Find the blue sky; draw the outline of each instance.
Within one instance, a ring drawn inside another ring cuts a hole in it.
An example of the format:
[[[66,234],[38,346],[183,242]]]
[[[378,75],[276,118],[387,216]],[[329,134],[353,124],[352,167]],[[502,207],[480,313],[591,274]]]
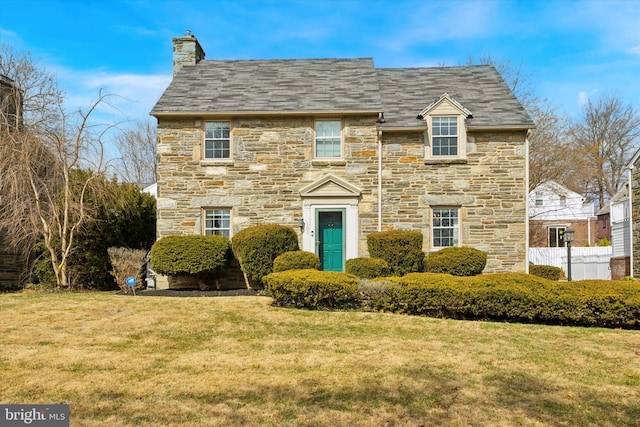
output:
[[[121,120],[144,120],[172,77],[172,37],[182,36],[187,29],[197,36],[209,59],[319,58],[324,57],[373,57],[377,67],[410,67],[464,64],[470,56],[476,58],[489,54],[499,62],[521,64],[538,95],[551,101],[561,113],[577,117],[583,100],[613,93],[640,110],[640,0],[578,1],[534,1],[482,0],[472,1],[394,0],[218,1],[160,0],[138,1],[101,0],[0,0],[0,42],[10,45],[15,52],[30,52],[35,61],[56,75],[60,85],[67,93],[67,107],[72,108],[85,107],[96,98],[100,89],[121,96],[117,103]]]

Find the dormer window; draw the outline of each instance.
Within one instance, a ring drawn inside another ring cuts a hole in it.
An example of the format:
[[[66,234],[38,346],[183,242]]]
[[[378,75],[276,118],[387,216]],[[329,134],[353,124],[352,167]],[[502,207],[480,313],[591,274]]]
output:
[[[436,161],[466,161],[466,130],[465,119],[472,117],[471,112],[466,109],[462,105],[445,93],[421,112],[418,117],[426,120],[428,128],[428,132],[425,136],[425,156],[427,160]]]
[[[432,117],[432,156],[458,156],[458,117]]]

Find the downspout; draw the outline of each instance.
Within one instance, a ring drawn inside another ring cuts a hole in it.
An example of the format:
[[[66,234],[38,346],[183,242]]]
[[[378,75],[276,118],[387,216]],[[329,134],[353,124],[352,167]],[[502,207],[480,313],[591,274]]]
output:
[[[530,183],[529,174],[529,141],[528,137],[532,131],[530,128],[527,132],[525,139],[525,207],[525,273],[529,274],[529,249],[530,241],[529,237],[530,231],[529,206],[529,187]]]
[[[630,252],[629,254],[630,272],[630,276],[634,278],[634,257],[633,252],[634,252],[633,229],[633,217],[632,194],[632,173],[634,166],[632,163],[629,167],[628,176],[628,193],[629,215],[629,231],[628,229],[629,237],[629,248]]]
[[[378,130],[378,218],[377,231],[380,232],[382,231],[382,130]]]

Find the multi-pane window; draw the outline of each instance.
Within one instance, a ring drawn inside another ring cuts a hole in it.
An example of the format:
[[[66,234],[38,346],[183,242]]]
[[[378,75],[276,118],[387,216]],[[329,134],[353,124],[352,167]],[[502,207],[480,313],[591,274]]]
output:
[[[206,209],[204,212],[204,235],[220,235],[230,237],[230,232],[231,228],[230,223],[230,211],[227,209]]]
[[[535,205],[538,206],[543,206],[544,195],[542,191],[536,191],[535,194]]]
[[[432,247],[444,247],[457,246],[459,239],[459,212],[457,208],[434,208],[432,211]]]
[[[230,123],[226,121],[209,121],[205,123],[205,141],[204,150],[205,152],[204,159],[226,159],[230,158]]]
[[[342,158],[342,147],[341,124],[341,120],[316,120],[315,151],[315,158]]]
[[[432,117],[432,156],[458,156],[458,128],[457,117]]]

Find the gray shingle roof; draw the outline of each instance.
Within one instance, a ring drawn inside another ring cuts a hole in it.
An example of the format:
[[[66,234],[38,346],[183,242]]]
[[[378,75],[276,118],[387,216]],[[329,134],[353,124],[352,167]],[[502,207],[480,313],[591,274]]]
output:
[[[493,66],[375,69],[371,58],[351,59],[242,60],[204,60],[193,66],[185,66],[175,77],[152,110],[151,114],[174,113],[223,113],[262,112],[267,113],[384,111],[385,127],[411,127],[425,125],[415,117],[445,92],[473,113],[473,118],[468,123],[472,126],[533,126],[532,120]]]
[[[386,126],[417,126],[422,122],[415,118],[423,109],[440,97],[443,93],[447,93],[454,99],[472,113],[473,118],[468,121],[469,126],[532,126],[533,122],[519,101],[518,101],[494,67],[489,65],[479,66],[387,69],[377,69]]]
[[[204,60],[193,66],[185,66],[178,73],[153,109],[151,114],[166,112],[265,112],[372,111],[382,111],[378,90],[377,76],[371,58],[356,59],[310,59],[286,60]]]

